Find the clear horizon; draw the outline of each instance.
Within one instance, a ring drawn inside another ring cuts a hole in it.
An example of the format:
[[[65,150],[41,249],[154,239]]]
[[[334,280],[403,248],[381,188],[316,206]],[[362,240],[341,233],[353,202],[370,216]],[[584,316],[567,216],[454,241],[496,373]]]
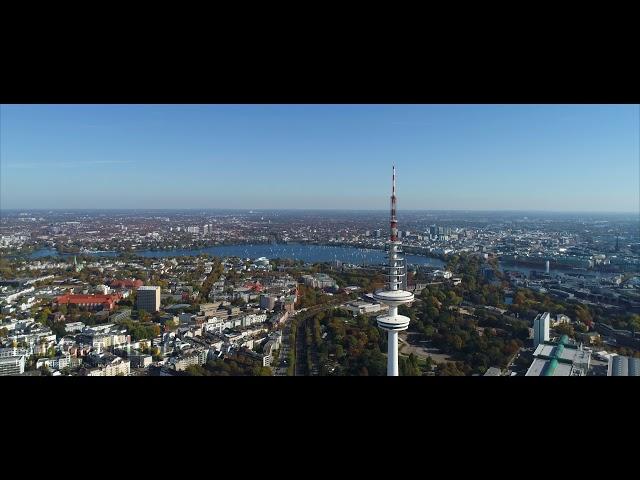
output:
[[[398,170],[398,211],[606,213],[636,214],[640,212],[640,107],[634,105],[0,105],[0,210],[343,210],[388,211],[392,163]]]
[[[113,211],[174,211],[178,212],[185,211],[234,211],[248,213],[252,212],[256,213],[272,211],[316,211],[320,212],[325,211],[354,212],[371,212],[388,214],[389,209],[370,209],[312,208],[228,208],[220,207],[216,208],[204,207],[174,208],[133,208],[129,207],[111,208],[46,208],[39,207],[35,208],[0,208],[0,212],[43,212],[56,211],[60,212],[69,211],[98,211],[102,212]],[[446,213],[452,212],[459,213],[525,213],[548,214],[578,214],[583,215],[590,214],[605,215],[609,214],[614,215],[640,215],[639,211],[585,211],[535,210],[525,210],[515,209],[511,210],[471,209],[405,209],[404,212],[411,213],[421,212]],[[397,213],[402,214],[401,209]]]

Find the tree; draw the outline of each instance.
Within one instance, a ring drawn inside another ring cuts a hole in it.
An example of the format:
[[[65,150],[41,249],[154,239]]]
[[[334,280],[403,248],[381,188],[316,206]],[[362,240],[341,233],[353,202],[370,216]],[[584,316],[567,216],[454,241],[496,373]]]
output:
[[[357,319],[357,324],[359,328],[363,328],[367,326],[369,322],[368,321],[366,317],[362,315],[358,315],[356,321]]]
[[[52,312],[51,311],[48,307],[45,307],[41,312],[38,318],[39,323],[46,324],[47,324],[49,317],[50,316]]]
[[[453,335],[451,338],[451,346],[456,350],[461,350],[463,346],[463,342],[462,338],[458,335]]]
[[[436,374],[439,376],[464,376],[465,374],[463,370],[459,367],[458,363],[450,362],[444,362],[437,365]]]
[[[525,304],[526,300],[525,294],[521,291],[518,291],[515,296],[513,300],[513,303],[518,306],[521,306]]]
[[[167,320],[164,325],[165,329],[165,331],[167,331],[171,332],[176,330],[177,329],[177,325],[175,321],[172,318],[171,320]]]
[[[440,313],[438,309],[432,306],[431,306],[427,308],[427,318],[435,319],[436,318],[440,315]]]
[[[593,323],[593,319],[588,309],[581,305],[578,305],[575,310],[575,314],[578,320],[579,320],[585,324],[590,327]]]
[[[574,329],[571,325],[567,324],[558,324],[554,329],[555,331],[561,335],[564,334],[568,335],[569,337],[573,337],[575,334]]]
[[[187,375],[194,376],[208,376],[208,372],[207,371],[203,366],[199,365],[190,365],[186,368],[185,372]]]
[[[584,333],[588,332],[589,329],[587,325],[583,323],[578,323],[580,324],[576,324],[575,329],[576,330],[579,332]]]
[[[434,363],[431,357],[429,356],[428,355],[425,359],[425,361],[424,370],[427,372],[431,372],[433,368],[433,363]]]
[[[449,291],[447,294],[447,299],[449,303],[449,304],[457,306],[458,305],[462,302],[462,298],[456,295],[457,294],[453,291]]]
[[[252,369],[252,375],[255,376],[272,376],[273,374],[271,368],[270,368],[266,366],[257,366]]]

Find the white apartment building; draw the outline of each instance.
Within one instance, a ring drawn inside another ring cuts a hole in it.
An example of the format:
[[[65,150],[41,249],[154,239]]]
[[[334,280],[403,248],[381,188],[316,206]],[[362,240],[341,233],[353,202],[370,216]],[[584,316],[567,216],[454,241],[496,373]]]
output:
[[[555,320],[553,321],[551,326],[555,326],[561,324],[566,324],[570,323],[570,319],[571,318],[566,315],[562,314],[557,314]]]
[[[126,359],[119,358],[104,366],[94,368],[87,371],[87,376],[114,376],[119,375],[128,376],[130,372],[130,361]]]
[[[350,311],[354,315],[362,314],[371,313],[377,312],[381,310],[381,304],[377,303],[372,303],[361,301],[352,302],[347,305],[346,309]]]
[[[84,329],[85,325],[83,322],[70,322],[65,324],[65,332],[69,333],[76,332],[80,332]]]
[[[45,366],[50,369],[55,370],[60,370],[66,367],[71,366],[71,358],[69,352],[65,355],[60,357],[52,358],[44,358],[38,359],[36,365],[36,369],[39,369]]]
[[[184,356],[178,359],[173,365],[176,371],[182,371],[187,369],[191,365],[202,365],[206,363],[209,351],[208,349],[204,349]]]
[[[0,376],[6,376],[19,375],[24,373],[25,363],[25,356],[19,356],[17,357],[6,357],[0,358]]]
[[[241,325],[242,327],[246,327],[257,323],[261,323],[266,322],[266,318],[267,318],[266,314],[250,314],[243,317],[242,317],[241,321]]]
[[[302,279],[303,278],[305,285],[310,286],[314,288],[321,288],[334,287],[337,285],[335,281],[331,277],[326,274],[321,273],[317,273],[313,275],[303,275]]]
[[[26,355],[27,351],[25,349],[11,348],[2,348],[0,351],[0,376],[6,376],[19,375],[23,373],[25,369]]]
[[[534,347],[536,347],[540,344],[550,339],[550,312],[545,312],[537,315],[534,320]]]

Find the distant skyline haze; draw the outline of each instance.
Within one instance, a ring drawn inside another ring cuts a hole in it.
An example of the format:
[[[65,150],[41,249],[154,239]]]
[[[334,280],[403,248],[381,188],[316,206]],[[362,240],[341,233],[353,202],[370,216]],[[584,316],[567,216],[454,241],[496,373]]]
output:
[[[380,210],[389,209],[392,164],[396,165],[398,210],[491,210],[587,212],[640,212],[640,105],[623,105],[4,105],[0,105],[0,209],[165,209],[349,209]]]

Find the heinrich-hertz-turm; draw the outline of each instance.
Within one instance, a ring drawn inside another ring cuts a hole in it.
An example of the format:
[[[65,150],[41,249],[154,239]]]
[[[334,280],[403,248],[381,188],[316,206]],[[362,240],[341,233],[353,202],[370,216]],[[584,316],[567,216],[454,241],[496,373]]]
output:
[[[398,332],[407,329],[410,321],[408,317],[398,314],[399,305],[410,303],[414,300],[414,294],[401,289],[403,278],[407,275],[404,259],[402,255],[401,243],[398,239],[397,219],[396,215],[395,172],[395,166],[393,166],[391,206],[390,233],[388,256],[388,264],[385,268],[387,281],[385,289],[375,293],[374,298],[382,304],[389,305],[388,313],[377,317],[378,326],[388,332],[388,349],[387,376],[398,376]]]

